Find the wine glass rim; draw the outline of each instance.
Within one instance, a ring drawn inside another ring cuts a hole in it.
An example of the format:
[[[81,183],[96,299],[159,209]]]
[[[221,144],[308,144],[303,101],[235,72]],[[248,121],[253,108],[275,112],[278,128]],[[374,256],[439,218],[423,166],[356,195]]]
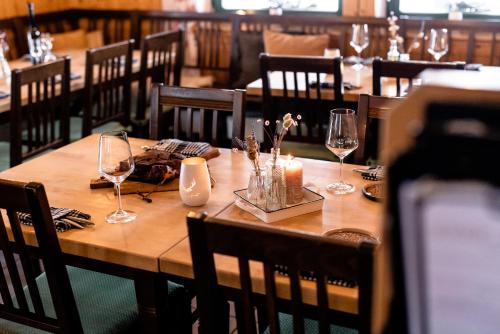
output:
[[[330,112],[331,115],[337,114],[350,115],[352,114],[353,116],[355,113],[355,111],[351,109],[347,108],[334,108],[336,109],[332,109]]]

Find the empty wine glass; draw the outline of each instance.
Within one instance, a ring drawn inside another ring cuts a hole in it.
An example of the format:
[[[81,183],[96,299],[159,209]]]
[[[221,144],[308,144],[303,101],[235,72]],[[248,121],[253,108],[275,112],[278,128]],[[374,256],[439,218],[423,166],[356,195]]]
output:
[[[430,37],[429,46],[427,50],[433,57],[436,62],[438,62],[442,56],[448,52],[448,29],[430,29]]]
[[[115,184],[118,197],[118,210],[111,213],[106,216],[107,223],[126,223],[136,219],[136,214],[131,211],[126,211],[122,209],[120,189],[120,185],[133,171],[135,166],[128,139],[126,132],[122,131],[114,131],[101,134],[99,144],[99,174]]]
[[[350,44],[354,49],[358,55],[358,63],[353,66],[353,69],[358,70],[362,70],[363,66],[361,59],[361,53],[369,44],[369,39],[368,24],[352,24],[352,36]]]
[[[342,175],[343,159],[356,149],[358,146],[358,142],[356,118],[355,112],[350,109],[341,108],[337,109],[333,109],[330,113],[330,120],[328,132],[326,138],[326,148],[336,155],[340,160],[340,164],[339,181],[331,184],[327,185],[327,190],[333,194],[340,195],[350,193],[355,190],[355,186],[344,182]]]

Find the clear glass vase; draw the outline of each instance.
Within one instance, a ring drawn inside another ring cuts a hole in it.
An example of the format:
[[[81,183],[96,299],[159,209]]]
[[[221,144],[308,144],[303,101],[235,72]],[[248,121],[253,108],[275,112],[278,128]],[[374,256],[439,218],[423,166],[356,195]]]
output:
[[[266,196],[265,203],[265,209],[268,211],[275,211],[286,207],[286,188],[285,165],[285,161],[280,158],[280,149],[271,149],[271,158],[266,162],[265,167],[266,171],[265,176],[265,192]]]
[[[11,70],[7,61],[6,58],[5,52],[8,50],[8,46],[5,40],[6,36],[4,32],[0,31],[0,84],[5,84],[10,85],[11,75]]]
[[[251,203],[257,206],[261,207],[265,207],[265,182],[264,184],[265,178],[265,173],[264,169],[253,169],[250,175],[249,179],[249,183],[247,189],[247,200]]]
[[[398,43],[397,39],[393,38],[395,39],[390,39],[390,46],[389,50],[387,54],[387,59],[390,61],[398,61],[400,56],[400,54],[398,48]]]

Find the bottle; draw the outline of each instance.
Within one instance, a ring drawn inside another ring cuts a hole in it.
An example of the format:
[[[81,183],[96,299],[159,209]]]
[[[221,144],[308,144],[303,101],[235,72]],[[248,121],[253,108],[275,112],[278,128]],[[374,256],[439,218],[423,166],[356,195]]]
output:
[[[30,2],[27,4],[28,8],[29,29],[27,33],[28,43],[29,50],[33,65],[34,64],[41,63],[42,59],[43,53],[41,45],[41,33],[38,28],[35,22],[34,13],[34,3]]]
[[[284,160],[280,158],[280,148],[271,148],[271,157],[265,164],[265,179],[264,183],[265,189],[265,211],[274,211],[285,208],[287,203],[286,199],[286,179],[285,170],[286,168]]]

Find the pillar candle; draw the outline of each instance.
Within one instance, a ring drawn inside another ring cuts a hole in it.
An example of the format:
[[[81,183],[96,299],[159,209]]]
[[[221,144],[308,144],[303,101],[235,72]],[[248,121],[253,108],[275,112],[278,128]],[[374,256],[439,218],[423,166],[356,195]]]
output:
[[[303,198],[303,192],[302,188],[303,184],[303,166],[301,162],[293,160],[289,157],[285,164],[286,168],[285,170],[286,180],[287,204],[296,204],[301,202]]]

